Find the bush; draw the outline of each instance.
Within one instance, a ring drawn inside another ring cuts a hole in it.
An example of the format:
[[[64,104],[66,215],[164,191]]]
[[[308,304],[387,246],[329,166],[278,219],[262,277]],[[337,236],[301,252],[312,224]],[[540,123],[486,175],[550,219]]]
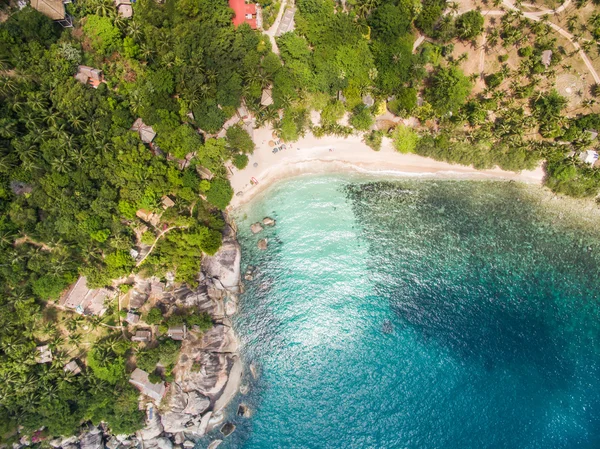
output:
[[[252,154],[255,149],[255,145],[252,139],[248,133],[244,129],[239,126],[233,126],[227,129],[226,134],[227,142],[230,149],[245,153]]]
[[[531,46],[527,46],[518,49],[518,55],[521,57],[528,57],[532,55],[533,53],[533,49]]]
[[[155,372],[151,372],[150,374],[149,372],[148,378],[149,382],[153,384],[157,384],[162,382],[162,377],[158,374]]]
[[[220,178],[215,178],[211,183],[210,188],[206,194],[207,201],[211,204],[222,210],[226,208],[233,196],[233,190],[228,180]]]
[[[431,87],[425,91],[427,101],[432,105],[438,114],[444,114],[458,110],[463,105],[471,90],[472,84],[459,68],[453,67],[440,68],[433,73],[430,80]]]
[[[242,154],[238,153],[238,154],[233,155],[232,160],[233,165],[238,169],[241,170],[245,168],[248,164],[249,159],[247,158],[249,157],[244,154]]]
[[[410,128],[404,125],[400,125],[395,128],[392,134],[393,143],[396,150],[401,153],[413,153],[417,145],[419,139],[417,134]]]
[[[457,34],[459,38],[468,40],[476,37],[482,33],[483,31],[484,18],[480,12],[475,10],[471,10],[457,17],[456,22],[455,22]]]
[[[367,145],[375,151],[379,151],[381,148],[384,132],[380,130],[374,130],[369,133],[365,135],[364,141],[366,145]]]
[[[142,244],[151,245],[155,242],[156,237],[154,233],[150,231],[147,231],[142,234],[141,239]]]
[[[488,87],[493,88],[500,86],[500,85],[504,79],[504,75],[500,72],[496,72],[498,73],[491,74],[485,77],[485,82]]]
[[[369,108],[362,104],[354,108],[354,112],[349,121],[352,126],[356,129],[360,131],[366,131],[370,129],[374,122],[374,119]]]
[[[398,91],[395,100],[388,102],[388,109],[394,114],[401,117],[408,116],[413,112],[417,105],[417,90],[413,88],[403,88]]]
[[[144,319],[144,321],[148,324],[160,324],[163,320],[163,316],[161,311],[158,307],[154,307],[149,311]]]

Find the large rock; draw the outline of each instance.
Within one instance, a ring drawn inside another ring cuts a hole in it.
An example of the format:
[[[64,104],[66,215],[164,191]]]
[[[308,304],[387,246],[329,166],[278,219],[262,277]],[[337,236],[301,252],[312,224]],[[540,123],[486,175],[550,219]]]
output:
[[[212,412],[210,411],[203,416],[202,417],[200,424],[198,428],[198,433],[201,437],[202,436],[207,432],[208,426],[208,425],[212,416]]]
[[[230,435],[235,430],[236,426],[233,424],[229,422],[228,422],[221,427],[220,432],[226,437]]]
[[[88,432],[84,433],[80,438],[80,449],[100,449],[104,447],[103,442],[103,435],[99,429],[93,429]]]
[[[233,331],[230,327],[218,324],[213,327],[202,335],[201,343],[201,347],[204,351],[223,353],[230,353],[237,352],[239,346],[238,341]]]
[[[266,239],[260,239],[257,244],[258,249],[262,250],[266,250],[268,247],[268,240]]]
[[[145,449],[173,449],[173,444],[170,439],[169,439],[165,437],[160,437],[146,442],[144,445]]]
[[[213,441],[208,445],[207,449],[216,449],[223,441],[219,439],[217,439]]]
[[[241,251],[234,232],[228,225],[224,233],[222,245],[219,251],[213,256],[204,256],[202,260],[202,270],[207,276],[216,280],[215,285],[224,290],[229,290],[233,292],[239,292]]]
[[[187,406],[182,412],[191,415],[199,415],[206,411],[210,405],[210,399],[203,395],[195,391],[188,392],[188,397]]]
[[[109,449],[116,449],[119,447],[120,443],[117,439],[117,438],[113,436],[106,442],[106,448]]]
[[[251,232],[254,234],[256,234],[262,231],[263,230],[263,226],[259,223],[258,222],[253,224],[250,227]]]
[[[146,423],[146,427],[138,432],[138,436],[141,440],[146,441],[152,440],[160,435],[164,430],[161,420],[158,414],[154,410],[152,413],[152,418],[148,418]]]
[[[188,414],[169,411],[167,411],[162,414],[161,418],[163,427],[165,432],[169,433],[173,433],[184,432],[187,428],[187,424],[191,421],[192,417]]]

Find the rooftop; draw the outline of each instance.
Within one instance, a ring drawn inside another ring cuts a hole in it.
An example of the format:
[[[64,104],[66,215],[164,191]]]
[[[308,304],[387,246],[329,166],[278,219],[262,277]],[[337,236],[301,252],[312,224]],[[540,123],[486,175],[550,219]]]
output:
[[[131,128],[132,131],[137,131],[141,139],[144,143],[151,143],[154,138],[155,138],[156,134],[152,127],[144,124],[141,118],[137,118]]]
[[[148,374],[144,371],[138,368],[136,368],[131,374],[129,382],[135,387],[143,394],[149,397],[155,401],[160,402],[165,393],[166,389],[164,382],[161,382],[157,384],[154,384],[149,381]]]
[[[250,4],[246,4],[244,0],[229,0],[229,4],[230,8],[234,10],[234,16],[232,20],[233,24],[237,27],[243,23],[248,23],[252,29],[256,29],[257,27],[256,17],[257,13],[257,8],[255,3]]]
[[[186,338],[187,334],[187,328],[185,324],[177,326],[169,327],[168,332],[168,336],[172,338],[174,340],[183,340]]]
[[[104,303],[107,297],[111,296],[111,292],[106,289],[88,289],[86,277],[81,276],[64,297],[58,302],[62,306],[72,309],[81,314],[90,315],[102,315],[105,311]]]
[[[46,363],[52,362],[53,359],[51,350],[48,345],[44,345],[36,348],[37,353],[36,358],[36,362],[41,364]]]
[[[62,0],[31,0],[30,4],[32,8],[37,10],[48,17],[53,20],[61,20],[65,19],[66,14],[64,5]]]

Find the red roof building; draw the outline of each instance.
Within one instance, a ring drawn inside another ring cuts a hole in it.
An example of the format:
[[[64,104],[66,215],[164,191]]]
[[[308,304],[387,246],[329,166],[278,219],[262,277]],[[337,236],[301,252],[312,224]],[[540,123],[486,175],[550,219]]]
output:
[[[229,5],[234,11],[235,15],[232,21],[236,27],[244,23],[248,23],[252,29],[257,29],[257,9],[256,4],[246,4],[244,0],[229,0]]]

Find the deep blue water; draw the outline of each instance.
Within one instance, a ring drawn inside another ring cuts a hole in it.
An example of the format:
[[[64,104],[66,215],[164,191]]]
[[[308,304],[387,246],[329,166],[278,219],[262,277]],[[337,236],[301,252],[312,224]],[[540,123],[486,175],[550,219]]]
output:
[[[221,448],[267,449],[276,448],[600,448],[600,313],[599,301],[600,234],[578,227],[576,218],[547,213],[531,188],[512,183],[401,180],[397,182],[378,182],[364,177],[300,177],[277,185],[242,209],[237,219],[243,251],[243,266],[257,266],[255,278],[247,283],[235,325],[244,345],[245,362],[257,366],[258,378],[244,374],[251,391],[237,399],[253,409],[252,419],[236,418],[237,431],[225,440]],[[248,226],[265,216],[276,218],[278,224],[253,237]],[[257,239],[267,236],[270,248],[264,252],[256,249]]]

